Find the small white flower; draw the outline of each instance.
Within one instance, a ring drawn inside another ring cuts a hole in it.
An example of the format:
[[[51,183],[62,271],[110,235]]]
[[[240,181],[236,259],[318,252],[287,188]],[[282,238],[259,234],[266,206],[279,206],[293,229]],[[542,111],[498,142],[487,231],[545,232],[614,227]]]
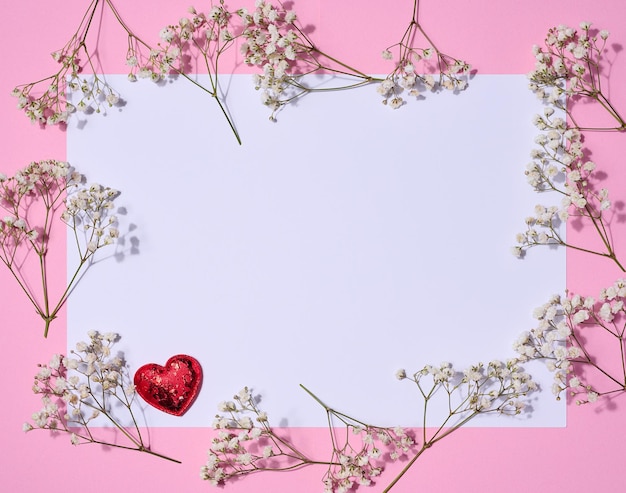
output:
[[[174,38],[175,34],[174,30],[170,27],[169,26],[167,27],[162,29],[159,33],[159,37],[163,40],[167,42],[171,42]]]
[[[394,109],[400,108],[404,103],[403,99],[400,97],[395,97],[391,99],[389,103],[390,107]]]
[[[589,319],[589,312],[586,310],[580,310],[576,312],[572,318],[574,324],[579,324]]]

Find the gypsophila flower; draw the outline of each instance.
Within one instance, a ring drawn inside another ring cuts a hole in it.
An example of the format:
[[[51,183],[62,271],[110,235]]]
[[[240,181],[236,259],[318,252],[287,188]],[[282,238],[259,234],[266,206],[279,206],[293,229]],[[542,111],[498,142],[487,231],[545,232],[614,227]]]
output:
[[[89,331],[89,342],[81,342],[76,345],[77,349],[66,356],[55,354],[47,365],[41,365],[35,379],[33,391],[41,396],[42,408],[31,416],[34,424],[26,423],[22,426],[25,432],[36,428],[69,434],[72,445],[91,443],[143,452],[172,461],[177,461],[152,451],[143,440],[140,429],[132,411],[133,394],[123,391],[125,387],[132,386],[128,369],[122,357],[118,355],[111,357],[111,348],[118,338],[118,334],[112,333],[101,334],[96,331]],[[104,438],[98,438],[93,421],[102,415],[121,431],[121,438],[127,440],[127,444],[117,441],[109,442]],[[124,426],[123,421],[114,415],[112,403],[117,410],[122,409],[132,421],[132,427]]]
[[[47,336],[50,324],[56,317],[83,271],[87,268],[94,253],[101,248],[114,243],[119,236],[116,217],[111,213],[114,208],[114,200],[120,192],[96,184],[86,189],[82,184],[84,177],[71,168],[68,162],[53,160],[46,160],[31,163],[11,176],[0,181],[0,207],[10,214],[0,220],[0,261],[12,272],[14,277],[45,323],[44,336]],[[59,210],[61,219],[69,226],[79,247],[79,259],[66,289],[57,301],[50,300],[48,285],[49,278],[44,260],[49,251],[49,240],[52,229],[58,218]],[[40,272],[41,294],[27,278],[23,266],[29,263],[33,253]]]
[[[275,120],[278,110],[309,93],[352,88],[376,82],[383,82],[320,50],[300,26],[296,13],[278,1],[258,0],[253,9],[241,8],[231,12],[227,9],[224,0],[213,2],[206,13],[193,8],[187,8],[187,15],[158,30],[158,42],[152,46],[136,35],[110,1],[104,2],[104,9],[109,9],[127,37],[126,64],[129,68],[128,81],[144,79],[160,82],[172,76],[186,78],[213,98],[239,144],[241,140],[225,102],[225,92],[220,87],[218,68],[220,58],[237,42],[246,64],[261,69],[254,77],[255,86],[261,93],[260,101],[270,109],[270,120]],[[120,104],[120,95],[111,88],[101,76],[82,76],[83,71],[97,74],[97,67],[87,46],[87,38],[95,16],[102,15],[98,10],[99,2],[91,2],[78,28],[66,45],[51,55],[62,67],[57,73],[39,81],[18,86],[12,92],[19,106],[32,121],[44,124],[65,123],[73,112],[83,114],[106,112],[106,108]],[[418,97],[425,91],[442,88],[459,91],[467,86],[468,64],[440,52],[424,33],[416,18],[417,0],[414,0],[414,11],[408,33],[398,45],[403,49],[396,70],[388,77],[394,88],[383,101],[394,109],[405,105],[406,98],[399,94],[404,90],[409,97]],[[307,81],[307,74],[333,74],[338,84],[333,87],[317,87]],[[429,42],[426,48],[416,48],[409,44],[414,30],[421,31]],[[208,71],[209,81],[206,85],[188,74]],[[388,48],[382,54],[387,59],[394,57]],[[418,73],[417,66],[426,67],[426,74]],[[438,74],[437,81],[429,71]]]
[[[588,99],[596,101],[617,121],[618,125],[612,129],[621,130],[626,129],[626,124],[601,89],[601,63],[609,32],[604,30],[593,36],[590,31],[591,26],[590,22],[581,22],[578,29],[562,25],[549,29],[545,39],[545,47],[534,46],[535,68],[529,75],[530,87],[540,98],[566,112],[576,127],[580,127],[576,122],[570,106],[562,97],[567,95],[567,102],[573,97],[580,99]]]
[[[422,432],[422,443],[406,467],[397,475],[386,491],[402,477],[417,458],[440,440],[451,434],[472,419],[481,414],[518,415],[524,410],[527,395],[537,390],[537,386],[528,373],[524,372],[518,359],[511,359],[506,361],[493,360],[487,364],[479,363],[470,366],[462,371],[457,371],[448,361],[437,365],[427,365],[409,377],[402,378],[414,382],[424,403],[423,407],[424,411],[423,422],[426,424],[431,402],[436,399],[443,399],[448,413],[441,416],[441,425],[430,429],[424,425]],[[337,487],[347,487],[345,483],[328,481],[329,491],[337,491]],[[379,457],[379,450],[375,448],[368,453],[370,457]],[[389,456],[393,460],[397,459],[397,454],[392,451]]]
[[[284,8],[280,3],[274,4],[264,0],[260,0],[255,3],[255,10],[251,13],[243,8],[236,12],[243,24],[241,52],[247,65],[256,66],[261,69],[261,73],[255,76],[255,88],[261,92],[261,102],[271,110],[270,120],[275,120],[276,114],[282,107],[299,98],[317,90],[306,84],[304,76],[316,72],[337,73],[352,80],[343,87],[352,88],[375,81],[375,79],[327,55],[318,49],[299,26],[295,12]]]
[[[407,431],[399,427],[393,429],[370,426],[356,421],[325,406],[333,431],[336,427],[332,423],[335,418],[350,432],[345,443],[335,442],[331,460],[312,459],[284,437],[281,431],[271,428],[267,414],[258,407],[259,398],[253,395],[248,387],[244,387],[232,400],[219,403],[218,408],[221,413],[216,416],[214,423],[217,433],[212,441],[206,463],[201,467],[200,477],[214,485],[223,484],[231,478],[262,470],[286,470],[313,464],[325,463],[329,466],[322,482],[332,491],[341,491],[353,484],[367,485],[371,483],[373,478],[380,475],[382,468],[379,463],[384,450],[397,459],[407,454],[415,445],[414,440]]]
[[[401,40],[397,43],[383,50],[382,55],[384,60],[393,60],[393,50],[397,50],[397,60],[393,71],[379,84],[378,91],[383,97],[383,103],[394,109],[401,107],[405,101],[399,94],[405,93],[414,98],[421,97],[426,91],[437,91],[443,89],[454,91],[461,91],[467,88],[470,65],[463,61],[450,56],[442,52],[434,45],[417,18],[418,14],[417,3],[414,3],[413,17]],[[426,47],[419,47],[415,44],[420,38]]]
[[[587,158],[588,152],[583,146],[581,132],[576,128],[570,127],[567,123],[552,107],[542,115],[535,115],[534,124],[541,132],[534,141],[538,147],[531,152],[532,161],[527,164],[525,172],[527,181],[537,192],[553,191],[562,196],[560,205],[543,206],[539,204],[535,207],[534,214],[526,219],[526,230],[517,234],[516,239],[518,244],[513,250],[514,256],[521,257],[528,248],[541,245],[560,245],[586,251],[601,256],[609,258],[624,270],[616,255],[611,238],[604,220],[611,207],[607,188],[598,189],[594,187],[596,164]],[[592,249],[586,246],[568,243],[563,234],[563,223],[573,219],[589,222],[601,239],[606,251]]]
[[[598,299],[573,294],[566,297],[554,296],[547,304],[535,311],[538,315],[538,323],[537,327],[521,335],[513,346],[523,361],[537,359],[546,361],[548,369],[554,374],[553,393],[559,398],[562,393],[568,392],[575,397],[578,404],[597,401],[602,396],[625,391],[623,383],[626,379],[626,375],[623,370],[617,374],[613,368],[626,366],[621,348],[615,353],[619,359],[617,367],[611,359],[611,353],[605,351],[595,356],[598,341],[604,341],[608,345],[617,343],[620,347],[626,320],[624,305],[626,281],[619,279],[611,286],[602,290]]]
[[[59,65],[59,71],[38,81],[20,85],[14,88],[11,94],[18,100],[17,107],[24,112],[31,122],[43,125],[53,125],[67,122],[71,114],[78,110],[86,113],[93,112],[97,113],[106,112],[106,108],[118,103],[119,95],[111,88],[103,77],[98,75],[86,42],[92,18],[98,7],[98,2],[92,2],[76,31],[64,47],[52,53],[52,57]],[[73,104],[67,98],[71,92],[77,101]],[[83,75],[85,68],[93,74],[89,76]]]
[[[465,415],[472,416],[479,413],[519,414],[521,407],[521,401],[527,394],[536,390],[537,386],[528,373],[523,372],[518,359],[512,359],[505,362],[494,360],[487,365],[480,363],[468,367],[461,372],[454,369],[450,363],[443,363],[439,366],[427,365],[421,370],[413,374],[411,380],[415,383],[421,396],[428,401],[435,395],[442,391],[447,397],[448,406],[451,411],[450,417],[457,416],[463,420]]]
[[[207,461],[201,468],[200,477],[214,485],[222,485],[231,478],[263,470],[289,470],[313,464],[326,464],[328,468],[323,478],[325,492],[345,492],[357,485],[370,485],[382,474],[384,461],[413,456],[409,463],[409,467],[419,456],[440,440],[479,414],[493,413],[507,415],[517,415],[524,409],[526,396],[538,388],[530,375],[524,372],[516,358],[505,361],[494,360],[485,365],[481,363],[473,365],[462,372],[457,372],[449,362],[437,366],[428,365],[408,378],[404,369],[396,372],[396,378],[413,380],[425,402],[424,410],[428,410],[428,403],[436,396],[447,395],[449,415],[444,417],[442,425],[429,437],[424,427],[422,447],[418,446],[410,431],[400,427],[388,428],[372,426],[331,408],[305,387],[301,386],[326,412],[332,439],[332,451],[330,459],[314,459],[301,451],[277,430],[271,427],[266,413],[258,408],[259,399],[246,387],[234,396],[232,401],[224,401],[217,406],[222,414],[216,415],[214,423],[216,433],[209,448]],[[394,485],[408,469],[406,466],[390,485]]]

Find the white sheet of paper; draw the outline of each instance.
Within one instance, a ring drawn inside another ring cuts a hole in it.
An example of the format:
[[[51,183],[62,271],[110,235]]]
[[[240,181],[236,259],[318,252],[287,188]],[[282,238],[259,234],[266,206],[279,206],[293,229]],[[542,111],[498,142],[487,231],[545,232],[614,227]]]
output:
[[[428,363],[453,362],[459,370],[474,362],[513,357],[512,344],[520,333],[533,327],[532,310],[565,287],[565,255],[562,249],[535,249],[522,261],[509,253],[535,204],[551,197],[537,196],[525,182],[524,171],[536,132],[530,121],[541,108],[522,75],[478,75],[463,94],[430,94],[395,111],[382,105],[374,86],[343,92],[310,95],[279,114],[277,123],[271,123],[249,76],[224,77],[229,106],[244,143],[239,147],[213,100],[183,79],[159,86],[147,81],[128,83],[123,75],[106,77],[126,101],[125,107],[71,122],[68,129],[68,160],[89,179],[123,191],[116,203],[126,209],[120,229],[127,233],[124,254],[112,258],[106,248],[78,285],[68,302],[68,343],[71,349],[90,329],[119,332],[123,337],[117,347],[125,353],[132,372],[145,363],[164,363],[171,355],[183,353],[197,357],[204,370],[204,383],[197,401],[181,419],[157,411],[141,402],[149,426],[210,426],[218,404],[247,384],[260,394],[273,426],[327,426],[324,411],[297,385],[303,383],[330,406],[376,425],[420,425],[421,402],[413,385],[393,377],[398,367],[414,373]],[[480,426],[565,426],[565,407],[550,392],[551,376],[539,364],[530,368],[545,390],[534,400],[532,412],[515,419],[490,418],[473,421]],[[428,422],[438,424],[446,410],[436,408]],[[67,263],[74,265],[71,247]],[[131,255],[131,237],[137,252]]]

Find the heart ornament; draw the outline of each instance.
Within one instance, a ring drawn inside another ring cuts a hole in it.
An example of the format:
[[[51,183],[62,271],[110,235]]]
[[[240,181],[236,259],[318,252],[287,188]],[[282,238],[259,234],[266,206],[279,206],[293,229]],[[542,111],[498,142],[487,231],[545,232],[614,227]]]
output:
[[[136,391],[148,404],[164,412],[181,417],[193,403],[199,392],[202,380],[202,370],[198,361],[193,357],[186,355],[176,355],[168,359],[164,366],[152,363],[144,365],[137,370],[134,376]]]

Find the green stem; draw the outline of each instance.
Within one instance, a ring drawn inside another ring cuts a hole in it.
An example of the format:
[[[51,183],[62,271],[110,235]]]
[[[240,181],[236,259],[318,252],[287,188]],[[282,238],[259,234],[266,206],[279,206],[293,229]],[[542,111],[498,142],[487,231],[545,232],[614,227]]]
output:
[[[585,204],[585,209],[595,228],[605,246],[607,250],[607,257],[611,258],[618,266],[622,271],[622,272],[626,272],[626,270],[618,260],[609,240],[604,224],[600,218],[600,224],[598,224],[598,219],[594,216],[593,212],[588,204]]]
[[[419,23],[415,22],[415,25],[420,32],[428,42],[434,49],[437,54],[440,55],[441,53],[440,51],[427,34],[424,30]]]
[[[626,270],[619,261],[614,253],[609,253],[599,252],[591,250],[568,243],[563,240],[558,236],[556,238],[559,244],[564,246],[564,247],[590,254],[603,257],[608,258],[614,261],[618,267],[623,271],[621,272],[626,272]]]
[[[304,390],[319,404],[328,412],[333,410],[330,408],[314,394],[306,387],[302,384],[298,385]]]
[[[621,334],[618,338],[619,343],[620,347],[620,352],[622,369],[623,379],[623,388],[626,389],[626,363],[624,349],[624,340],[622,335]]]
[[[0,257],[18,283],[18,284],[35,308],[37,314],[44,318],[45,318],[41,309],[38,304],[33,297],[26,287],[24,283],[18,276],[14,270],[11,264],[7,263],[4,258]]]
[[[606,97],[599,91],[595,98],[611,115],[620,125],[616,130],[626,130],[626,123],[614,107]]]
[[[394,479],[383,491],[383,493],[388,493],[406,473],[413,465],[426,449],[431,446],[425,443],[422,447],[413,458],[409,461],[398,475]]]
[[[147,453],[156,457],[157,457],[179,464],[183,463],[182,462],[178,460],[151,450],[148,448],[142,446],[142,447],[138,449],[139,451]]]
[[[213,93],[203,86],[194,80],[188,75],[181,71],[174,69],[178,74],[182,76],[195,85],[211,95],[217,103],[219,107],[234,135],[239,145],[243,144],[242,143],[240,136],[233,123],[218,95],[215,93]]]
[[[83,34],[81,37],[81,44],[83,44],[83,46],[87,35],[94,17],[96,9],[100,1],[101,0],[94,0],[90,6],[91,12],[88,19],[87,23],[84,29]],[[81,25],[82,25],[85,19],[85,17],[84,16],[82,22],[81,20]]]
[[[44,337],[47,337],[49,325],[54,316],[51,317],[50,313],[49,304],[48,285],[47,276],[47,272],[45,260],[45,255],[43,252],[39,255],[39,262],[41,274],[43,294],[43,317],[46,322],[44,333]]]
[[[51,323],[54,318],[47,317],[43,317],[45,322],[44,333],[44,338],[48,338],[47,337],[49,331],[49,328]]]
[[[582,361],[578,360],[570,360],[571,363],[586,364],[591,366],[601,373],[606,377],[618,385],[623,387],[623,384],[616,378],[611,375],[606,371],[597,365],[592,359],[587,351],[585,347],[578,339],[578,338],[573,331],[571,337],[577,347],[582,351],[586,359]]]
[[[448,429],[442,434],[438,436],[438,433],[442,430],[441,426],[429,441],[425,440],[423,445],[417,453],[406,465],[402,470],[394,479],[383,491],[383,493],[388,493],[408,471],[416,461],[426,450],[430,448],[436,443],[456,431],[477,415],[479,411],[475,411],[459,423]]]
[[[56,318],[59,312],[67,300],[72,289],[82,268],[86,261],[85,259],[81,259],[81,262],[76,270],[58,302],[52,312],[47,311],[45,318],[42,314],[42,316],[46,322],[44,337],[47,337],[50,322]],[[48,310],[47,306],[45,310]]]
[[[374,78],[344,63],[320,50],[316,47],[312,46],[313,51],[344,68],[351,72],[345,72],[327,67],[325,67],[333,72],[345,75],[349,75],[362,78],[369,82],[373,82]]]
[[[128,450],[143,452],[181,465],[182,462],[178,460],[151,450],[141,445],[136,448],[117,444],[114,444],[90,438],[88,442],[102,445]]]

